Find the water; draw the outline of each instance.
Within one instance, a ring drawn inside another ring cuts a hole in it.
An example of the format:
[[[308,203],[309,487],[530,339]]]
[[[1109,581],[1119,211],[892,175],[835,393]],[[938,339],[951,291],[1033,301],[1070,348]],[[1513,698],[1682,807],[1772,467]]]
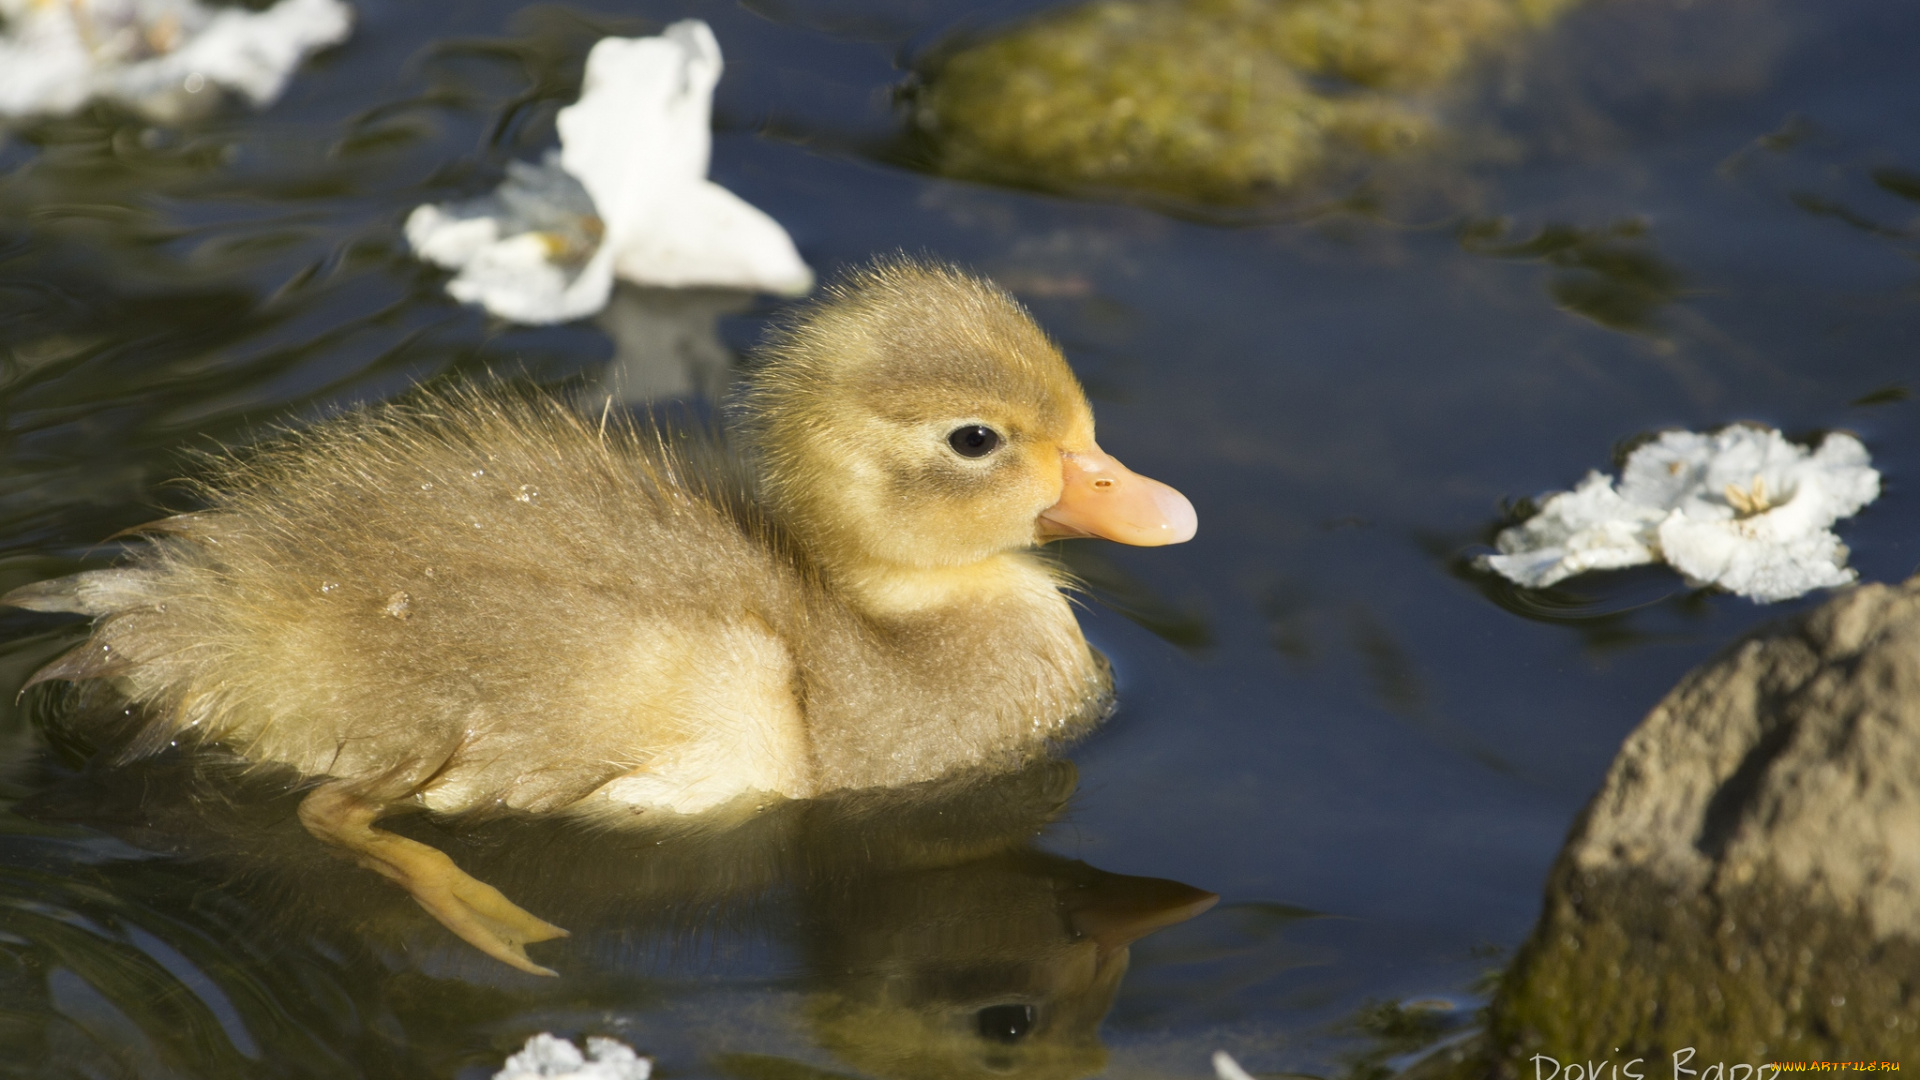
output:
[[[1916,571],[1914,330],[1920,326],[1920,80],[1911,75],[1920,11],[1861,0],[1614,0],[1581,11],[1487,84],[1479,113],[1502,148],[1395,177],[1373,213],[1298,214],[1237,226],[941,180],[893,164],[888,99],[899,61],[955,25],[992,23],[1023,7],[866,0],[553,6],[364,2],[353,41],[311,63],[277,107],[164,133],[103,111],[24,128],[0,149],[0,587],[104,560],[101,540],[181,503],[182,455],[428,379],[493,371],[606,386],[624,395],[711,389],[773,308],[750,298],[625,293],[602,320],[549,329],[505,328],[443,298],[440,275],[407,257],[398,227],[410,207],[487,190],[508,160],[538,158],[594,37],[705,17],[726,49],[713,177],[785,223],[817,270],[904,248],[966,263],[1006,281],[1063,343],[1095,399],[1103,447],[1193,497],[1202,534],[1183,548],[1140,552],[1083,544],[1069,556],[1100,590],[1083,622],[1119,672],[1121,712],[1061,768],[950,796],[929,819],[864,804],[770,814],[731,838],[582,836],[541,824],[464,830],[419,819],[402,823],[576,934],[547,957],[564,978],[536,981],[475,956],[373,878],[331,859],[300,832],[274,776],[239,778],[184,754],[126,771],[87,771],[84,740],[45,722],[60,702],[36,692],[4,715],[5,797],[25,810],[0,824],[0,1074],[103,1077],[485,1076],[532,1031],[616,1035],[657,1056],[666,1075],[778,1080],[844,1075],[1086,1074],[1203,1077],[1215,1047],[1266,1073],[1364,1074],[1470,1022],[1487,976],[1530,927],[1549,860],[1624,734],[1680,675],[1749,629],[1818,599],[1761,608],[1644,569],[1524,594],[1468,570],[1511,500],[1570,485],[1640,433],[1756,418],[1800,437],[1840,428],[1861,434],[1887,478],[1884,498],[1841,529],[1864,580],[1897,581]],[[1095,910],[1184,912],[1182,894],[1158,878],[1221,894],[1217,908],[1137,941],[1123,981],[1074,952],[1058,912],[1091,895]],[[72,624],[14,611],[0,617],[6,687],[76,638]],[[980,1008],[1041,1001],[1057,1024],[1013,1049],[979,1036]]]

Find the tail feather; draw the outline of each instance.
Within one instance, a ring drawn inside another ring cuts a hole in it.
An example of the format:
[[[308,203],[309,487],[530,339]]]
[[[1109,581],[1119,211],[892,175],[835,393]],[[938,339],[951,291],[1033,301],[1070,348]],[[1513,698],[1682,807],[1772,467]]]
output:
[[[151,604],[152,573],[134,568],[108,568],[25,585],[0,597],[0,605],[51,613],[72,613],[110,620]],[[137,643],[138,635],[100,633],[96,634],[35,672],[22,687],[22,691],[47,681],[79,682],[90,679],[109,678],[127,671],[135,659],[126,646]]]
[[[17,588],[0,597],[0,605],[44,612],[81,614],[96,617],[117,613],[142,603],[151,577],[147,571],[133,568],[111,568],[82,573],[35,583]]]
[[[21,687],[21,693],[43,682],[58,681],[80,682],[91,679],[109,678],[122,673],[129,667],[126,658],[114,655],[106,645],[91,639],[61,655],[34,673]]]

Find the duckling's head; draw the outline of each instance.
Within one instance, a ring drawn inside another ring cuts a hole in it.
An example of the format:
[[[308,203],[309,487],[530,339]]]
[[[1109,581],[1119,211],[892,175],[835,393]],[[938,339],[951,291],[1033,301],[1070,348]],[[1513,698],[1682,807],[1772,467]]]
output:
[[[827,568],[922,570],[961,567],[1058,537],[1096,536],[1136,545],[1176,544],[1192,537],[1197,523],[1191,504],[1171,487],[1132,473],[1096,446],[1092,410],[1065,360],[1017,301],[995,286],[946,266],[891,259],[851,272],[778,331],[738,401],[735,415],[757,457],[764,501]]]

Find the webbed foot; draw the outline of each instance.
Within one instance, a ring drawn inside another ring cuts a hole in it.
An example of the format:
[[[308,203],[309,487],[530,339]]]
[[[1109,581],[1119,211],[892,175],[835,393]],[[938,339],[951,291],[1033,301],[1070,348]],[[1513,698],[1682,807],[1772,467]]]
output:
[[[443,851],[372,826],[387,806],[355,794],[338,784],[324,784],[308,794],[299,807],[300,821],[316,838],[345,850],[357,863],[379,873],[406,889],[417,903],[457,936],[495,959],[532,974],[552,976],[557,972],[533,962],[524,951],[527,944],[568,936],[568,932],[525,911],[494,888],[464,872]]]

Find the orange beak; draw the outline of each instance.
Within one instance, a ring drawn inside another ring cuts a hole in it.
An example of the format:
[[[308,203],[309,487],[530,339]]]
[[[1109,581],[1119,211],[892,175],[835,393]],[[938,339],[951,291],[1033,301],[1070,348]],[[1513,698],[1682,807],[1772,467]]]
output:
[[[1040,514],[1037,521],[1040,542],[1073,537],[1098,537],[1136,546],[1158,546],[1184,542],[1195,536],[1198,518],[1192,504],[1178,491],[1162,483],[1134,473],[1095,446],[1083,452],[1062,452],[1063,488],[1058,502]]]

